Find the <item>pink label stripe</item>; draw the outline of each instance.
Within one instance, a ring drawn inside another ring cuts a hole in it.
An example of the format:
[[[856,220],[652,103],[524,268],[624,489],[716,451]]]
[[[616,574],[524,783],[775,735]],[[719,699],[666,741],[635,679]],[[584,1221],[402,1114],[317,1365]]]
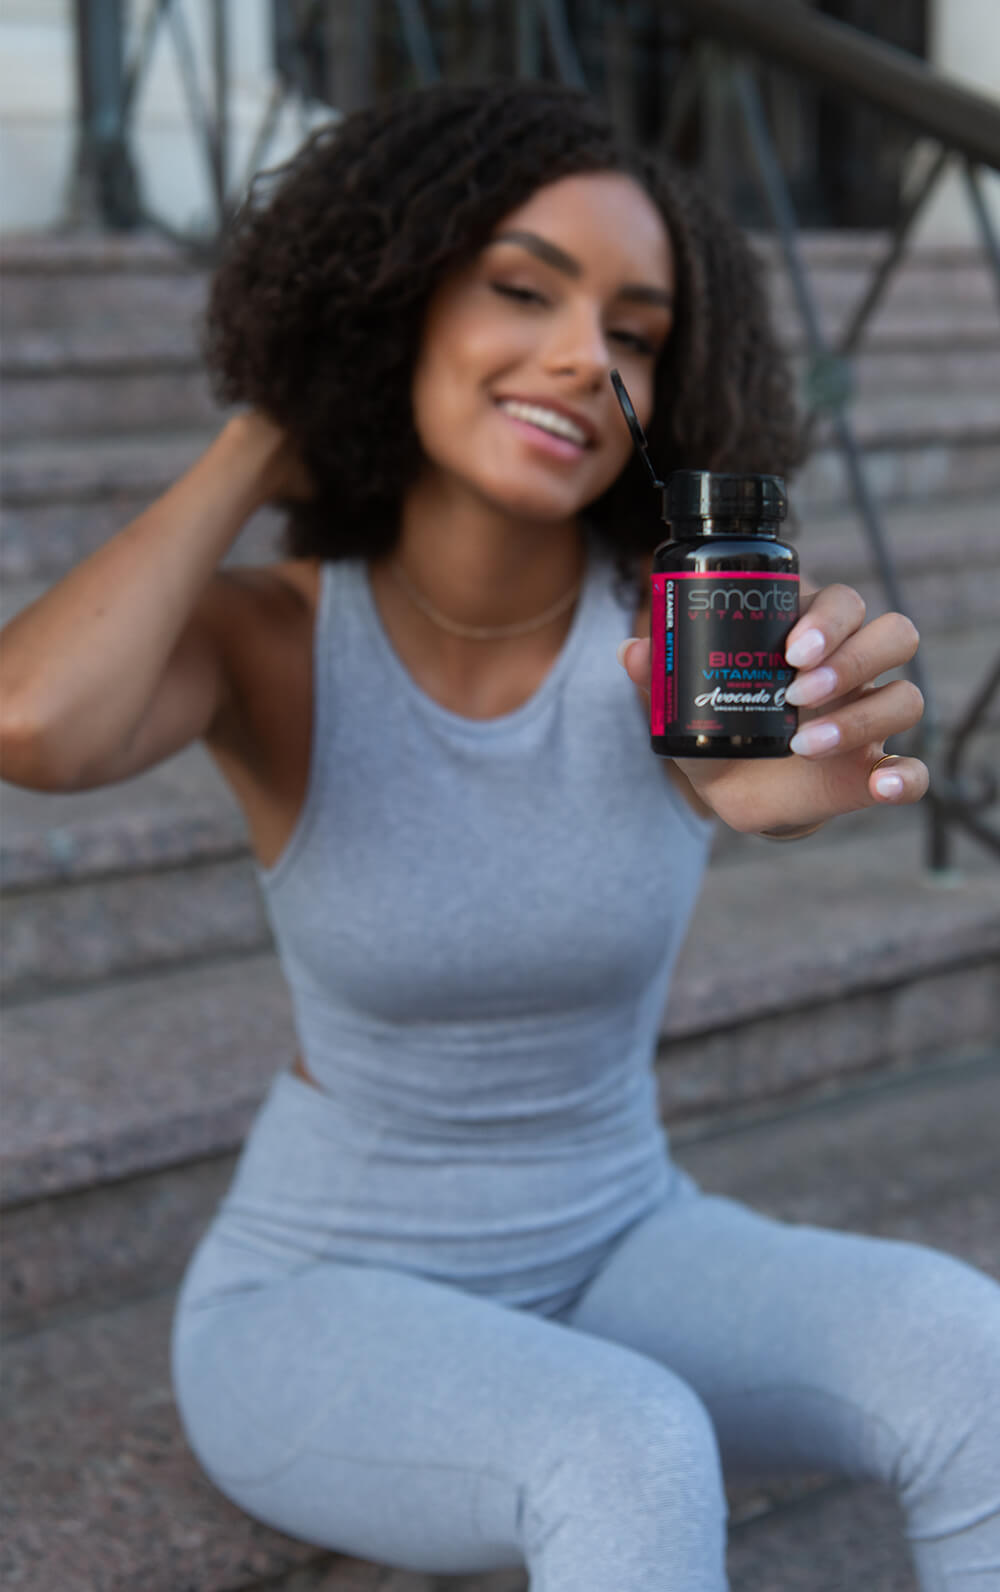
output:
[[[651,598],[651,661],[650,728],[653,735],[665,734],[665,673],[664,640],[666,608],[664,584],[654,576]]]

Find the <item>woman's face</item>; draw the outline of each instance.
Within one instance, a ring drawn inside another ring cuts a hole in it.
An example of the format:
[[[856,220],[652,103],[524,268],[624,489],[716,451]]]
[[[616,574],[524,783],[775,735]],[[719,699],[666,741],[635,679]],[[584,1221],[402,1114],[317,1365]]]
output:
[[[673,252],[662,216],[641,187],[627,175],[601,173],[569,177],[542,188],[501,222],[478,258],[443,281],[430,299],[412,387],[414,421],[429,466],[484,501],[517,516],[545,520],[569,519],[606,490],[627,463],[633,445],[608,375],[618,368],[642,423],[647,425],[652,410],[656,362],[671,329],[674,282]]]

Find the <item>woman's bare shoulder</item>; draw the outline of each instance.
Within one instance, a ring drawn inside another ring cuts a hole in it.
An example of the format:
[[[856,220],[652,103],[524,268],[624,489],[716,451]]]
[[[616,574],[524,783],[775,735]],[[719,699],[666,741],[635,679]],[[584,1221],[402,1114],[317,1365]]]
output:
[[[277,620],[284,619],[298,609],[312,610],[315,606],[319,585],[321,567],[319,559],[285,559],[261,564],[231,565],[216,574],[232,597],[232,610],[234,621],[255,611],[261,619],[271,615]]]

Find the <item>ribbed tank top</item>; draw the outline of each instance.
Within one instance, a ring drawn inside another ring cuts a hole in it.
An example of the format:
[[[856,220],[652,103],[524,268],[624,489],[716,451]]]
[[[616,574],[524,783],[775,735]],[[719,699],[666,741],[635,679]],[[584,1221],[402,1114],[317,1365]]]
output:
[[[641,1212],[673,1176],[658,1112],[652,1061],[673,964],[695,903],[712,829],[693,814],[650,749],[643,704],[614,656],[634,617],[616,593],[614,562],[590,536],[583,590],[564,646],[538,690],[516,710],[489,720],[468,720],[432,700],[408,673],[382,625],[363,560],[323,564],[314,633],[313,731],[307,793],[295,830],[274,867],[257,869],[289,993],[301,1050],[321,1093],[285,1074],[280,1087],[311,1099],[337,1173],[328,1211],[331,1239],[356,1258],[434,1254],[436,1273],[493,1289],[523,1303],[543,1272],[569,1279],[574,1262]]]

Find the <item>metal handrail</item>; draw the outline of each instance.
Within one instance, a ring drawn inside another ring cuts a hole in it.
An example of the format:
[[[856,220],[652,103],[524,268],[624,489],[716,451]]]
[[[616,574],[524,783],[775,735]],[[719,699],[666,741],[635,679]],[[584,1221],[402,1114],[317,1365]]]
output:
[[[686,12],[695,33],[713,36],[728,44],[748,48],[772,65],[782,66],[900,118],[919,133],[937,141],[968,160],[1000,170],[1000,107],[989,97],[948,78],[914,56],[802,5],[798,0],[671,0],[671,7]]]

